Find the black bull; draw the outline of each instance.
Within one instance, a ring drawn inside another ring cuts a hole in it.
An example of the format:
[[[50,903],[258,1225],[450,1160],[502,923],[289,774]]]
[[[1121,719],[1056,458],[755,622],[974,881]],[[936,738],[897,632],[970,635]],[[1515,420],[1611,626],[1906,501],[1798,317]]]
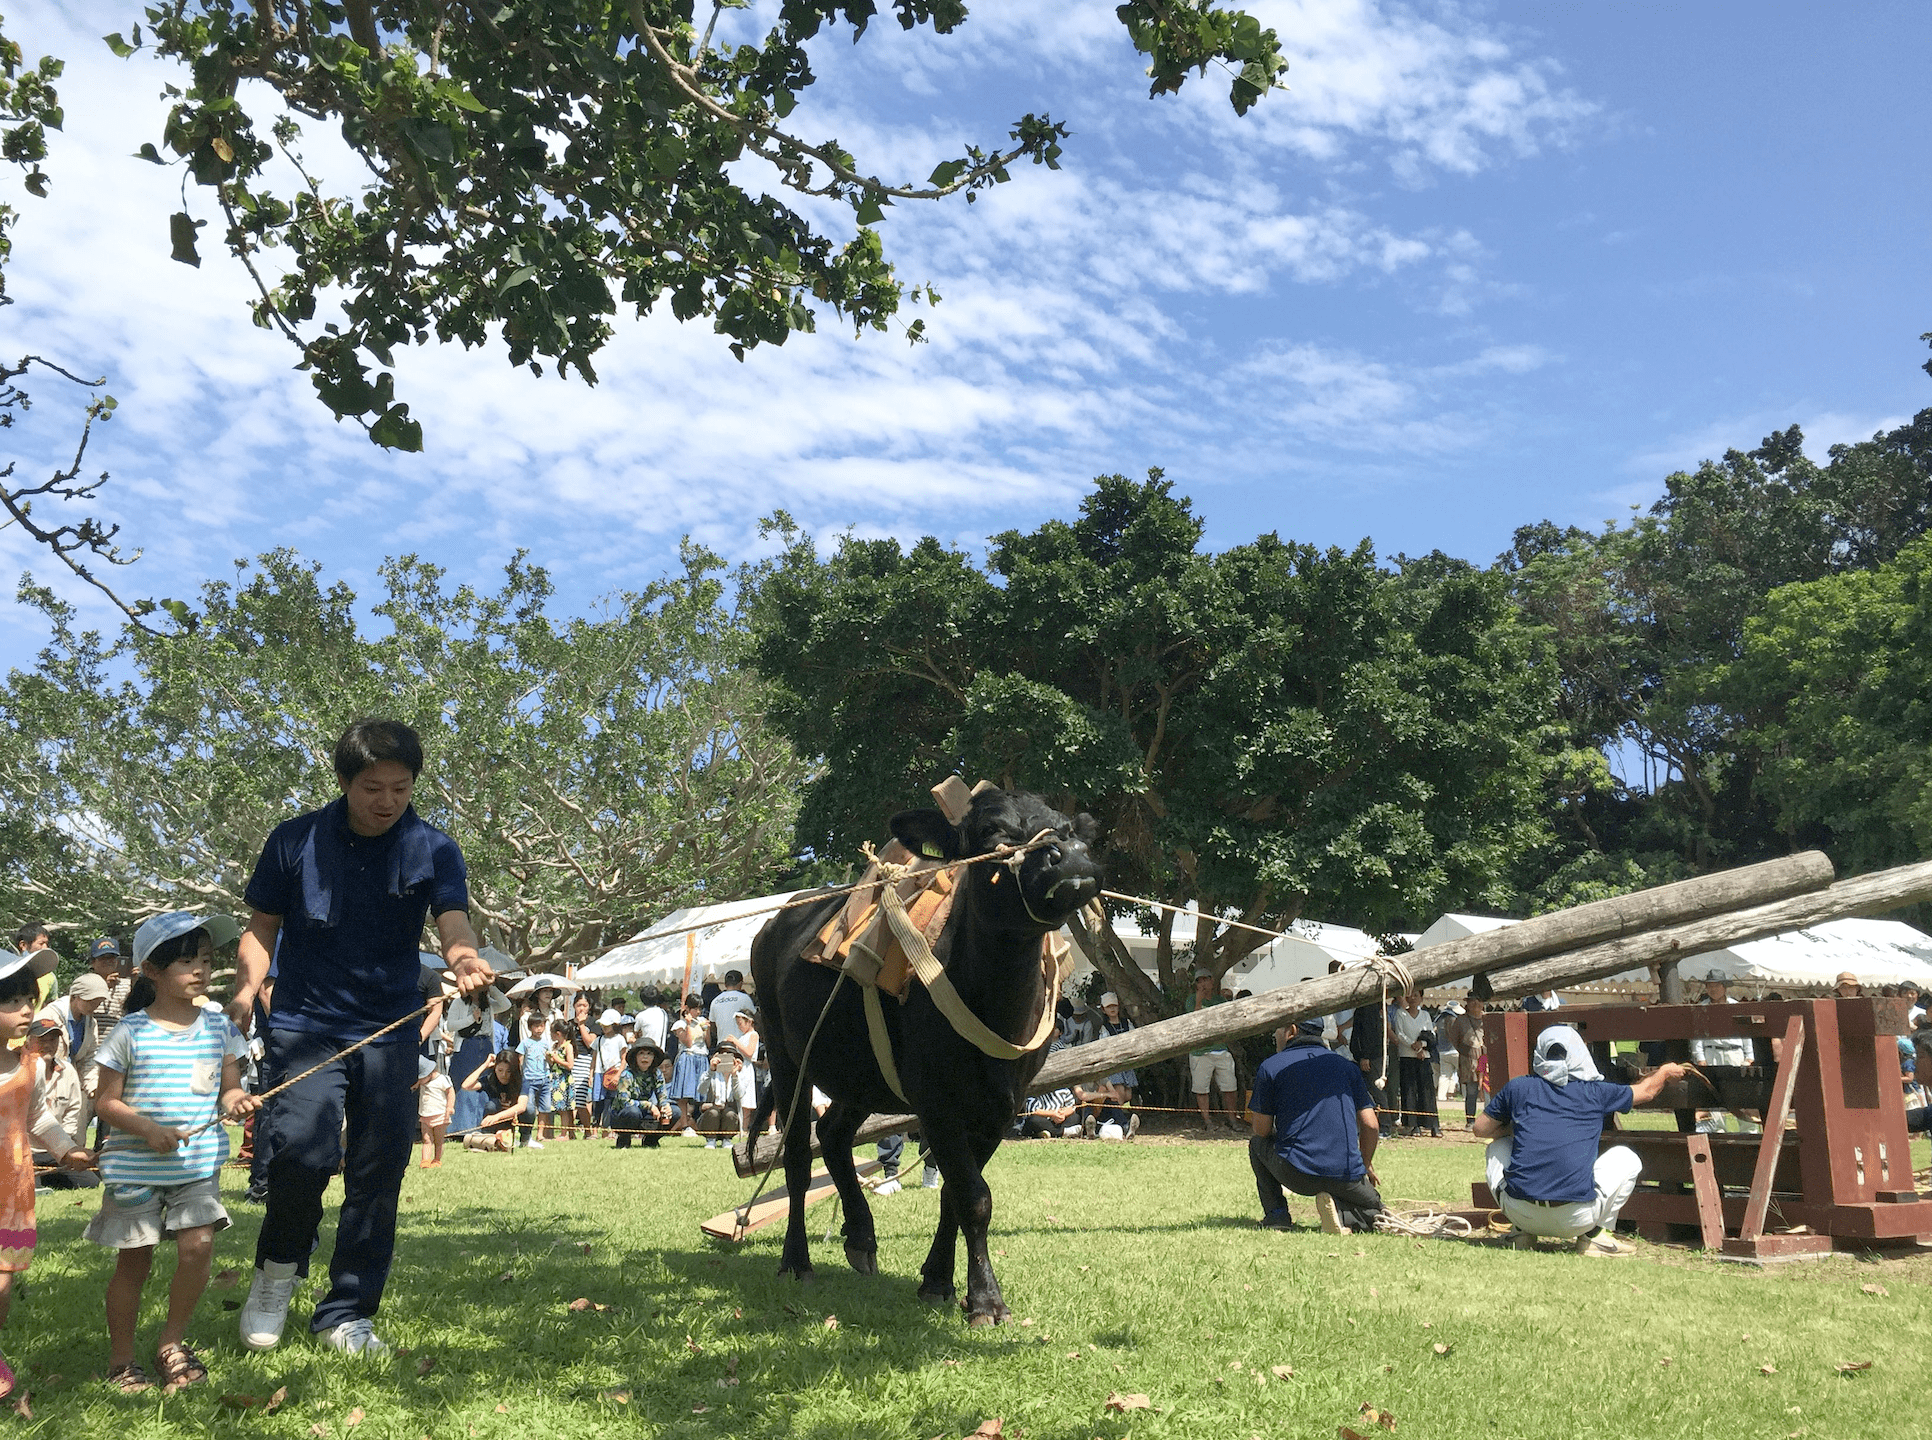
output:
[[[826,1008],[838,977],[833,968],[800,959],[803,947],[845,901],[830,895],[823,902],[782,912],[765,925],[753,943],[751,964],[769,1048],[772,1081],[753,1126],[754,1138],[774,1108],[783,1122],[812,1033],[806,1085],[819,1087],[833,1101],[817,1127],[824,1160],[843,1203],[845,1257],[861,1273],[876,1273],[876,1230],[853,1160],[853,1135],[871,1113],[909,1109],[917,1115],[930,1159],[943,1177],[939,1223],[921,1274],[920,1295],[934,1303],[953,1302],[956,1240],[963,1231],[967,1248],[967,1318],[972,1324],[998,1323],[1008,1316],[987,1252],[993,1199],[983,1174],[1045,1057],[1045,1046],[1014,1061],[989,1057],[959,1035],[916,981],[905,1004],[886,996],[883,1007],[905,1099],[893,1094],[873,1057],[859,985],[847,980]],[[993,859],[962,868],[955,906],[933,949],[965,1004],[996,1034],[1018,1041],[1042,1002],[1041,939],[1098,896],[1105,879],[1092,851],[1094,821],[1084,814],[1072,820],[1032,794],[987,789],[956,828],[934,809],[905,812],[892,820],[892,833],[914,853],[957,859],[1046,838],[1013,865]],[[808,1109],[790,1129],[783,1154],[791,1207],[779,1270],[803,1280],[812,1274],[804,1212],[811,1159]]]

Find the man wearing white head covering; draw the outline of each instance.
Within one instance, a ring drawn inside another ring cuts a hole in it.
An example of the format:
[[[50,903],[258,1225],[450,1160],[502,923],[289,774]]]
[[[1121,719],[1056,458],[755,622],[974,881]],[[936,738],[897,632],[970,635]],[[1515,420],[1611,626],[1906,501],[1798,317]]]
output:
[[[1617,1216],[1634,1191],[1641,1168],[1640,1158],[1627,1146],[1613,1146],[1598,1153],[1604,1118],[1655,1100],[1665,1084],[1683,1075],[1684,1066],[1669,1062],[1632,1087],[1603,1080],[1581,1036],[1572,1026],[1556,1025],[1542,1030],[1536,1041],[1532,1075],[1516,1077],[1498,1090],[1473,1125],[1476,1137],[1488,1140],[1486,1168],[1490,1189],[1515,1230],[1517,1249],[1533,1248],[1537,1236],[1571,1240],[1578,1254],[1605,1256],[1631,1253],[1613,1235]]]

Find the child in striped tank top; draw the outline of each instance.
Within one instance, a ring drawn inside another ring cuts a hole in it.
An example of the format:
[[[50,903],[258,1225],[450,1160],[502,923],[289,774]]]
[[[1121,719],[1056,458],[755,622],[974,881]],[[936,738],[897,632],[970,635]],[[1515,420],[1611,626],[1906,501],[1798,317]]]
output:
[[[103,1204],[85,1237],[120,1253],[107,1293],[110,1381],[129,1393],[153,1383],[133,1355],[139,1308],[157,1243],[173,1235],[179,1255],[155,1357],[160,1379],[172,1389],[206,1380],[208,1372],[185,1341],[187,1327],[210,1275],[213,1234],[231,1223],[220,1199],[217,1174],[230,1149],[224,1126],[197,1127],[256,1108],[239,1081],[247,1044],[219,1008],[204,1007],[218,932],[228,942],[239,932],[234,922],[176,912],[153,917],[136,932],[134,948],[139,975],[128,997],[125,1017],[96,1054],[100,1069],[98,1112],[112,1129],[100,1152]]]

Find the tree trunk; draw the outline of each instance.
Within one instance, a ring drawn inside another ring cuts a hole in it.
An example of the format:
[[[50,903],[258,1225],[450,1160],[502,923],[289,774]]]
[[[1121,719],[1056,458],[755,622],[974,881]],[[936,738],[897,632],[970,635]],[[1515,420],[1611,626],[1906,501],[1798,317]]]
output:
[[[1824,887],[1833,873],[1829,861],[1819,852],[1807,853],[1595,902],[1403,956],[1413,983],[1422,987],[1489,970],[1497,994],[1520,995],[1603,976],[1851,915],[1880,913],[1932,897],[1932,861],[1885,871]],[[1032,1093],[1043,1093],[1078,1080],[1181,1055],[1205,1042],[1262,1033],[1303,1018],[1331,1014],[1369,1003],[1385,990],[1380,975],[1359,967],[1188,1014],[1051,1055],[1032,1084]],[[874,1118],[858,1131],[860,1141],[902,1131],[915,1122],[903,1115]],[[741,1175],[766,1162],[776,1150],[776,1137],[767,1136],[753,1156],[739,1158]]]
[[[1164,1018],[1161,993],[1135,962],[1108,925],[1103,926],[1098,933],[1088,928],[1081,915],[1076,915],[1068,923],[1069,932],[1089,963],[1106,977],[1111,989],[1120,995],[1123,1008],[1136,1025],[1148,1024]]]

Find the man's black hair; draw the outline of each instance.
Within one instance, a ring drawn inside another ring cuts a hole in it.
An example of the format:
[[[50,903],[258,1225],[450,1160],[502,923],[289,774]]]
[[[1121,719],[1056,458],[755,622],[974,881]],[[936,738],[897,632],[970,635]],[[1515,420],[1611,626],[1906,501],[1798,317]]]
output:
[[[742,972],[736,969],[730,969],[725,972],[724,981],[730,985],[738,985],[743,983],[744,977]]]
[[[23,966],[10,974],[0,978],[0,1003],[21,998],[38,999],[38,982],[28,966]]]
[[[333,762],[336,775],[346,784],[371,767],[382,762],[391,761],[404,765],[413,776],[420,776],[423,764],[423,752],[419,737],[411,727],[396,720],[361,719],[350,725],[343,733],[334,750]]]
[[[24,954],[27,947],[43,936],[50,937],[50,933],[43,922],[31,921],[20,926],[16,931],[13,938],[14,948]]]

